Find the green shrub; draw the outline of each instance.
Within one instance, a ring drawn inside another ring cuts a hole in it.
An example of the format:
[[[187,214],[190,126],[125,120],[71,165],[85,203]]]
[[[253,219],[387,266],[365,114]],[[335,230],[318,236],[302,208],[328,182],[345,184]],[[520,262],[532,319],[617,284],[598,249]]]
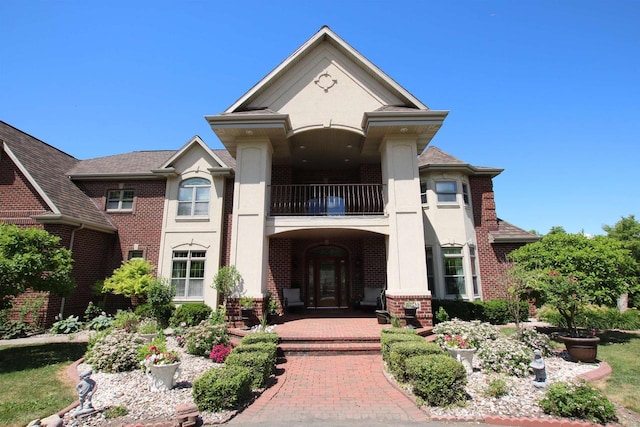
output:
[[[250,398],[252,391],[251,387],[252,379],[250,370],[242,366],[234,365],[226,365],[219,369],[211,369],[194,381],[192,391],[194,402],[200,411],[218,412],[225,409],[235,409],[242,403],[246,401]]]
[[[53,324],[50,330],[51,334],[70,334],[78,332],[82,329],[83,325],[78,316],[70,315],[68,318],[59,320]]]
[[[181,305],[176,309],[171,318],[170,323],[171,325],[176,326],[180,325],[184,322],[186,326],[195,326],[208,319],[212,312],[212,308],[203,303],[200,302],[196,303],[186,303]]]
[[[244,346],[246,344],[251,344],[265,342],[269,343],[278,344],[279,340],[279,337],[277,333],[258,332],[252,333],[247,335],[243,337],[241,342]]]
[[[245,367],[251,372],[251,383],[252,389],[259,389],[264,388],[273,370],[274,364],[271,357],[268,353],[260,351],[251,351],[247,352],[241,351],[237,351],[241,346],[233,350],[229,355],[225,361],[225,366],[233,365]]]
[[[118,310],[112,322],[112,326],[115,328],[123,329],[129,332],[136,332],[138,324],[140,320],[139,316],[129,310]]]
[[[633,308],[622,313],[617,308],[590,306],[585,311],[578,314],[575,319],[577,328],[608,330],[613,329],[632,330],[636,330],[640,329],[640,312]],[[537,313],[538,319],[559,327],[566,328],[566,322],[556,309],[548,306],[542,306]]]
[[[152,316],[152,312],[151,307],[149,303],[144,303],[136,306],[133,312],[135,313],[137,317],[142,318],[151,318]]]
[[[391,328],[382,329],[381,333],[383,336],[389,334],[413,335],[417,335],[416,329],[397,327],[393,327]]]
[[[545,413],[563,417],[572,417],[603,424],[617,419],[616,415],[615,406],[599,391],[585,383],[579,385],[561,382],[558,382],[551,385],[543,398],[539,403]]]
[[[499,338],[491,342],[491,345],[487,345],[481,346],[476,355],[480,361],[483,369],[490,372],[502,373],[522,377],[527,376],[529,365],[533,356],[533,351],[522,343],[513,339],[507,338]]]
[[[396,333],[385,333],[381,335],[381,348],[383,360],[389,364],[390,349],[389,345],[395,342],[408,341],[424,341],[424,338],[418,335],[415,332],[410,334]]]
[[[444,314],[440,314],[441,309],[452,319],[456,318],[465,321],[478,320],[495,324],[504,324],[516,321],[509,311],[507,301],[503,299],[493,299],[495,300],[481,301],[443,300],[432,300],[432,308],[436,315],[436,320],[440,323],[449,320],[444,318]],[[529,310],[529,306],[526,301],[522,301],[520,311],[524,321],[528,316]],[[441,315],[442,319],[437,316]]]
[[[520,337],[520,341],[530,349],[535,350],[537,349],[541,351],[544,356],[548,356],[552,354],[553,348],[550,342],[549,336],[545,334],[539,333],[534,329],[530,328],[524,328]]]
[[[147,295],[147,303],[150,308],[150,315],[157,320],[162,327],[167,327],[172,316],[175,310],[175,304],[172,302],[175,295],[175,287],[171,286],[170,282],[166,279],[158,278],[155,282],[150,285]]]
[[[185,332],[182,338],[186,345],[186,351],[190,354],[200,356],[208,357],[213,347],[218,344],[228,344],[229,340],[227,331],[224,325],[212,325],[207,320],[203,320],[199,325],[188,328]]]
[[[489,380],[485,389],[484,394],[491,397],[498,398],[504,396],[508,394],[508,385],[505,379],[501,377],[497,377]]]
[[[435,317],[436,323],[440,323],[451,320],[449,315],[444,307],[440,306],[436,312],[436,313]]]
[[[239,353],[256,352],[263,352],[269,356],[269,362],[272,366],[271,373],[275,367],[277,359],[277,348],[276,344],[269,342],[258,342],[251,344],[247,344],[243,343],[239,346],[233,349],[233,352]]]
[[[495,299],[493,300],[473,302],[480,308],[480,320],[496,325],[503,325],[515,321],[514,317],[510,312],[508,302],[503,299]],[[528,319],[529,309],[529,305],[527,301],[520,301],[520,313],[521,321]]]
[[[139,367],[138,360],[138,350],[141,345],[135,334],[126,331],[122,329],[111,329],[98,334],[95,340],[89,343],[89,349],[86,354],[85,361],[92,366],[94,370],[102,372],[114,373],[134,370]]]
[[[103,309],[99,306],[94,304],[90,301],[84,313],[84,318],[85,322],[88,322],[95,318],[99,316],[103,313]]]
[[[8,320],[8,310],[0,310],[0,339],[12,339],[24,337],[28,335],[32,330],[31,326],[27,323],[23,321]]]
[[[466,371],[463,365],[447,355],[437,355],[419,356],[412,357],[406,360],[406,374],[410,382],[413,386],[414,393],[425,400],[425,402],[431,406],[448,406],[465,400],[466,396],[465,389],[467,381]]]
[[[421,340],[423,341],[406,341],[394,342],[390,344],[389,367],[391,373],[395,376],[398,381],[406,381],[406,367],[405,363],[408,358],[420,355],[440,354],[444,354],[444,350],[439,345]]]

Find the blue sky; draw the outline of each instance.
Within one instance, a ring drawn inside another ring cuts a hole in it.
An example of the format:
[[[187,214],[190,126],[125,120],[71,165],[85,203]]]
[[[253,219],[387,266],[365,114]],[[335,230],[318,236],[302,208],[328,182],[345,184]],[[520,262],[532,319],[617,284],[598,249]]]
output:
[[[2,0],[0,10],[0,119],[80,159],[138,150],[178,149],[197,133],[214,149],[222,146],[202,117],[222,112],[325,24],[432,109],[451,111],[432,144],[467,162],[506,169],[494,181],[498,216],[521,227],[545,233],[553,226],[561,226],[570,232],[602,233],[601,227],[634,213],[640,219],[639,181],[640,147],[640,0],[597,1],[587,0],[541,1],[299,1],[44,1]]]

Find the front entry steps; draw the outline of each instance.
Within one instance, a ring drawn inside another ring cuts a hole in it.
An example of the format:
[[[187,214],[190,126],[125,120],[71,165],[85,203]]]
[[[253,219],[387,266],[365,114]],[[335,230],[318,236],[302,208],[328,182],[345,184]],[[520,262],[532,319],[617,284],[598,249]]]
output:
[[[280,341],[278,345],[279,353],[283,356],[291,355],[302,356],[343,355],[381,354],[380,334],[377,335],[359,336],[350,337],[346,336],[325,336],[321,337],[315,336],[280,336]],[[240,345],[241,338],[251,332],[243,329],[230,328],[229,330],[232,346]],[[432,328],[423,328],[416,331],[421,335],[425,337],[432,334]]]

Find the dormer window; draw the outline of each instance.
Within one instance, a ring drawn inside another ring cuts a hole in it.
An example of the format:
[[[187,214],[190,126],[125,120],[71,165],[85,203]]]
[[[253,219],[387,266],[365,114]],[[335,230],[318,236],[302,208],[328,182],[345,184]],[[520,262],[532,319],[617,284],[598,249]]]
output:
[[[184,217],[185,216],[208,216],[210,196],[210,190],[211,184],[209,180],[202,178],[192,178],[182,181],[179,188],[178,201],[178,216]]]
[[[435,191],[437,195],[437,201],[440,203],[455,203],[457,195],[457,185],[456,181],[439,181],[435,183]]]
[[[131,211],[133,208],[134,190],[112,190],[107,193],[106,211]]]

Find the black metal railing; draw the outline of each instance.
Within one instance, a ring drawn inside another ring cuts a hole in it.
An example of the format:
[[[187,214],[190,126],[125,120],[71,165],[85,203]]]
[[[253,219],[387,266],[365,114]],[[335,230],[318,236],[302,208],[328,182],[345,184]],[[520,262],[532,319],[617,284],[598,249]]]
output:
[[[333,216],[356,215],[384,215],[384,207],[383,186],[379,184],[299,184],[295,185],[271,185],[270,216]]]

